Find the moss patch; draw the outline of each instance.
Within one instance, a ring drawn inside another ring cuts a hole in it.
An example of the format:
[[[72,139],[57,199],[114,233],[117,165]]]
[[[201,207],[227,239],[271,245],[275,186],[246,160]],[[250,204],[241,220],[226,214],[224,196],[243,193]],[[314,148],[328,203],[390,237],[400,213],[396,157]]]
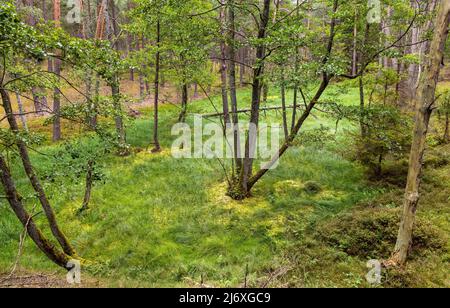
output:
[[[385,259],[389,257],[395,245],[400,220],[399,217],[399,210],[395,209],[366,209],[362,211],[355,211],[337,216],[333,219],[320,225],[317,232],[317,237],[334,247],[346,253],[351,256],[355,256],[363,258]],[[412,249],[412,257],[430,252],[441,251],[445,248],[446,242],[446,237],[440,230],[427,221],[419,217],[416,222],[414,233]]]

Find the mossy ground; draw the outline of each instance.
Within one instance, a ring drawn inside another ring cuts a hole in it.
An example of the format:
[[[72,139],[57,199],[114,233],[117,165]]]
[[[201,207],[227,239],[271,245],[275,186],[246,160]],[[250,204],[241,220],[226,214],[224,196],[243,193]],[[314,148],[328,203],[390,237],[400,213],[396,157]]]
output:
[[[383,250],[371,249],[370,253],[363,247],[363,253],[352,253],[328,240],[326,236],[318,236],[318,232],[335,235],[341,240],[339,231],[346,227],[346,221],[339,218],[351,215],[362,219],[349,222],[354,230],[365,232],[364,226],[358,223],[371,218],[370,211],[386,209],[387,213],[401,206],[402,189],[395,186],[382,187],[368,183],[364,168],[346,159],[339,142],[292,147],[282,159],[278,168],[270,172],[256,187],[251,198],[241,201],[235,201],[226,196],[227,186],[221,165],[216,160],[198,159],[175,159],[171,156],[170,147],[174,137],[170,135],[170,128],[176,121],[178,110],[176,106],[165,105],[161,109],[161,140],[163,151],[157,154],[149,153],[152,131],[151,110],[143,108],[143,116],[128,127],[128,139],[135,150],[129,157],[106,156],[102,161],[106,175],[105,183],[97,183],[94,188],[90,209],[79,217],[76,213],[82,202],[84,178],[75,183],[62,179],[45,185],[56,211],[59,222],[82,257],[98,262],[89,268],[87,275],[100,279],[105,286],[155,286],[160,287],[195,286],[202,280],[208,285],[222,287],[241,286],[248,268],[248,280],[250,286],[353,287],[368,286],[365,280],[367,258],[385,258],[391,239],[383,241]],[[392,274],[385,286],[448,286],[449,241],[440,249],[425,249],[419,258],[413,259],[404,270]],[[424,194],[418,216],[432,224],[434,231],[440,234],[450,234],[449,210],[450,167],[445,165],[426,168]],[[3,198],[0,203],[0,272],[7,272],[15,259],[21,227]],[[56,271],[55,267],[27,240],[20,266],[25,270]],[[58,172],[63,174],[65,170],[52,170],[52,158],[33,152],[33,161],[38,173]],[[32,191],[16,160],[13,165],[14,175],[23,196],[32,196]],[[335,121],[316,112],[307,122],[306,129],[314,129],[324,125],[334,129]],[[215,111],[207,99],[191,103],[189,113],[206,113]],[[349,104],[357,104],[357,90],[337,95],[335,89],[327,95]],[[346,140],[345,130],[353,127],[344,121],[337,133],[338,140]],[[242,90],[238,93],[242,105],[246,106],[250,100],[250,91]],[[39,153],[54,154],[60,145],[40,147]],[[280,121],[280,113],[267,113],[266,121]],[[279,96],[273,92],[267,105],[279,104]],[[36,204],[35,198],[28,197],[26,206],[31,210]],[[41,214],[36,218],[44,228],[45,222]],[[373,237],[386,236],[380,229]],[[395,227],[390,225],[389,230],[390,237]],[[214,98],[214,103],[219,106],[219,98]]]

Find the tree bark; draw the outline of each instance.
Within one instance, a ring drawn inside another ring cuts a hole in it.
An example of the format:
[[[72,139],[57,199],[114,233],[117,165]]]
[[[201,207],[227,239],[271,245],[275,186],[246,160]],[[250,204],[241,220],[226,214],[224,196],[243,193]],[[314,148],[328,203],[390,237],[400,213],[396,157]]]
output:
[[[114,80],[110,86],[111,88],[112,95],[114,107],[115,111],[116,109],[115,122],[116,130],[119,144],[120,152],[119,154],[124,155],[128,154],[125,148],[126,146],[126,135],[122,115],[121,97],[120,92],[120,83],[118,73],[115,74]]]
[[[239,77],[240,87],[243,87],[244,85],[244,81],[246,69],[246,66],[245,66],[247,59],[246,55],[246,51],[245,47],[243,47],[240,52],[241,56],[240,60]],[[233,34],[234,36],[234,33]]]
[[[448,34],[448,28],[450,16],[450,1],[443,1],[440,6],[434,29],[434,34],[425,68],[416,95],[416,109],[415,124],[409,166],[403,213],[395,249],[390,262],[396,265],[404,265],[407,260],[412,241],[412,236],[416,213],[420,197],[420,191],[423,163],[423,159],[426,146],[426,140],[430,119],[435,101],[435,95],[446,41]]]
[[[450,142],[450,112],[448,111],[447,111],[445,116],[446,118],[445,126],[445,130],[443,139],[445,143],[446,143]]]
[[[281,75],[282,73],[281,80],[281,93],[282,109],[282,113],[283,127],[286,141],[289,136],[289,132],[287,118],[286,98],[286,87],[285,83],[284,70],[282,70]]]
[[[181,111],[179,117],[178,122],[184,123],[186,120],[187,108],[189,95],[188,94],[188,86],[185,82],[182,87],[181,104]]]
[[[365,120],[364,119],[365,105],[365,101],[364,84],[363,75],[361,75],[359,79],[359,87],[360,107],[360,117],[359,115],[360,121],[360,125],[361,135],[363,138],[367,136]]]
[[[357,57],[358,53],[357,48],[357,37],[358,33],[357,20],[357,12],[355,12],[355,17],[353,35],[353,41],[352,60],[352,75],[356,75],[357,73],[357,69],[358,63],[357,65],[358,60]]]
[[[222,100],[222,104],[224,116],[224,121],[225,125],[230,124],[229,107],[228,97],[227,82],[227,50],[225,40],[226,10],[225,6],[225,2],[226,1],[222,0],[220,4],[224,5],[219,12],[219,18],[221,25],[221,34],[223,38],[220,43],[220,49],[221,53],[220,64],[221,86]]]
[[[264,60],[266,53],[264,42],[260,42],[260,43],[256,51],[256,64],[253,72],[251,113],[250,118],[250,123],[256,130],[259,123],[259,111],[261,100],[261,79],[264,68]],[[246,198],[250,193],[250,188],[249,181],[252,173],[254,158],[254,154],[256,143],[256,131],[250,131],[246,139],[245,155],[243,162],[242,170],[237,189],[238,189],[237,194],[233,196],[238,199]],[[258,32],[258,39],[261,41],[266,38],[266,33],[270,18],[270,14],[271,0],[264,0],[264,5],[261,16]]]
[[[72,256],[76,255],[75,251],[59,227],[56,218],[55,214],[48,200],[44,190],[35,172],[31,162],[26,144],[21,139],[17,139],[16,144],[26,173],[33,187],[37,194],[45,213],[51,229],[52,233],[60,244],[66,254]],[[19,133],[19,129],[11,107],[11,101],[8,93],[4,89],[0,88],[0,91],[4,109],[8,122],[13,133],[17,134]]]
[[[264,166],[253,176],[249,179],[247,187],[247,194],[249,194],[252,188],[270,169],[289,148],[305,122],[310,115],[315,106],[329,85],[331,78],[326,72],[322,72],[322,81],[314,97],[310,101],[302,115],[296,123],[289,137],[281,147],[277,154],[272,157],[271,161]],[[333,9],[333,16],[330,25],[330,35],[328,41],[326,54],[323,56],[322,65],[326,65],[330,58],[334,44],[334,39],[336,35],[336,28],[337,20],[335,16],[334,16],[338,10],[339,4],[339,0],[334,0]]]
[[[145,66],[141,66],[138,71],[139,71],[139,93],[141,100],[144,100],[146,98],[145,89],[145,85],[143,69],[145,72]],[[138,45],[138,50],[143,50],[145,47],[145,40],[143,36],[142,35],[139,39],[138,37],[137,47]]]
[[[16,97],[18,105],[19,116],[23,127],[26,132],[28,132],[28,127],[26,119],[24,107],[21,98],[20,93],[16,93]]]
[[[92,188],[93,184],[93,180],[94,162],[93,160],[89,160],[87,166],[86,180],[85,187],[85,192],[82,206],[79,212],[83,212],[89,209],[89,205],[91,197]]]
[[[155,57],[155,79],[154,83],[155,87],[154,110],[154,128],[153,135],[154,147],[152,150],[153,153],[162,151],[161,149],[158,137],[159,121],[158,109],[159,99],[160,72],[160,49],[159,51],[161,40],[161,24],[159,18],[156,27],[156,43],[157,51]]]
[[[60,116],[61,108],[61,97],[60,90],[58,86],[54,87],[53,104],[53,114],[54,118],[53,123],[53,142],[61,140],[61,120]],[[61,12],[61,0],[54,0],[54,19],[56,27],[60,28]],[[61,73],[61,60],[55,58],[53,61],[53,73],[58,77]]]
[[[236,66],[235,62],[236,54],[236,50],[234,45],[235,39],[235,33],[236,29],[235,22],[235,13],[234,0],[229,0],[228,3],[229,6],[228,11],[228,29],[229,27],[228,35],[230,44],[229,49],[229,53],[230,61],[228,70],[229,72],[229,81],[230,97],[232,113],[233,131],[233,146],[234,158],[235,170],[236,174],[240,174],[242,168],[241,149],[241,142],[239,128],[238,103],[237,99],[236,84]],[[241,68],[242,71],[242,65]]]
[[[67,265],[71,258],[71,257],[61,252],[47,239],[44,236],[40,229],[38,228],[33,219],[23,206],[21,198],[17,190],[6,162],[5,158],[0,153],[0,178],[8,201],[13,211],[27,232],[30,237],[41,251],[52,261],[59,266],[67,269]]]

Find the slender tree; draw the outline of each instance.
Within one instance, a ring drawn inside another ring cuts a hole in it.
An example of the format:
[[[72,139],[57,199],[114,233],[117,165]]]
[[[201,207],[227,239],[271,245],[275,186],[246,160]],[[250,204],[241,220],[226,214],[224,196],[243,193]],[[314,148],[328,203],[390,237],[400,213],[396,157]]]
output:
[[[264,0],[260,18],[257,37],[259,41],[256,51],[256,60],[255,67],[253,71],[252,92],[250,122],[251,128],[246,138],[245,151],[245,155],[243,161],[242,169],[237,185],[235,182],[230,189],[230,195],[237,199],[241,199],[247,197],[249,194],[251,186],[250,180],[252,173],[254,158],[254,154],[256,142],[256,132],[259,122],[259,115],[261,99],[261,84],[264,68],[264,60],[266,56],[266,47],[264,44],[264,39],[266,38],[267,30],[270,19],[271,0]]]
[[[53,117],[54,115],[53,124],[53,141],[59,141],[61,138],[61,119],[60,115],[61,111],[61,95],[60,91],[59,86],[54,86],[53,105]],[[54,0],[53,3],[54,8],[53,15],[56,27],[61,27],[61,0]],[[53,71],[57,77],[61,74],[61,61],[58,57],[53,60]]]
[[[161,40],[161,22],[158,16],[156,23],[156,48],[157,48],[155,56],[155,65],[154,96],[154,117],[153,140],[153,147],[152,152],[155,153],[161,151],[159,140],[159,109],[158,111],[159,103],[160,77],[160,68],[161,54],[160,50]]]
[[[60,244],[66,254],[74,257],[76,254],[74,249],[58,225],[55,214],[51,206],[46,194],[34,169],[31,162],[26,143],[19,138],[16,143],[23,166],[32,186],[37,194],[45,213],[50,226],[51,231]],[[12,132],[18,135],[20,131],[13,112],[9,95],[9,93],[1,85],[0,91],[3,107]]]
[[[425,63],[425,69],[418,88],[415,101],[416,109],[415,121],[407,181],[403,213],[396,245],[393,255],[389,262],[395,264],[402,265],[406,263],[411,244],[416,213],[420,198],[420,191],[423,163],[423,159],[426,147],[426,141],[429,125],[435,102],[435,94],[440,72],[448,31],[450,16],[450,1],[442,1],[439,7],[438,13],[434,27],[434,32],[429,53]]]
[[[221,7],[219,11],[219,19],[221,30],[220,51],[221,54],[220,59],[220,67],[221,83],[222,103],[224,116],[224,120],[225,124],[230,124],[229,105],[228,97],[227,78],[227,49],[225,40],[226,16],[226,4],[225,0],[221,0]]]
[[[17,190],[6,161],[3,155],[0,154],[0,178],[8,201],[13,211],[27,232],[30,237],[41,251],[52,261],[56,264],[66,269],[68,264],[72,257],[65,254],[57,249],[43,234],[43,233],[35,223],[33,217],[26,210],[22,202],[22,199]]]
[[[234,161],[236,174],[239,175],[242,169],[241,147],[241,143],[239,131],[239,126],[238,105],[236,87],[236,49],[235,45],[236,37],[235,10],[235,0],[228,0],[228,30],[229,52],[229,58],[230,58],[228,70],[229,72],[229,82],[230,100],[232,113],[233,131],[233,139]],[[241,82],[243,77],[243,69],[244,63],[241,66]],[[245,61],[243,58],[241,61]]]

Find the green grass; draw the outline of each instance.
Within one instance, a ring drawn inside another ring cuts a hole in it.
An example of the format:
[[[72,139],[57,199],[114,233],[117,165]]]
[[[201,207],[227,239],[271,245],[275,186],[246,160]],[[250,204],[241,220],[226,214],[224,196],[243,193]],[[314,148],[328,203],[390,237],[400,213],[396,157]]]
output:
[[[380,194],[379,190],[367,185],[362,167],[343,158],[337,151],[333,142],[320,146],[294,146],[282,159],[279,167],[269,173],[255,188],[252,198],[241,202],[234,201],[225,196],[226,186],[222,167],[216,160],[196,159],[174,159],[170,154],[170,146],[175,137],[170,135],[170,128],[176,122],[178,107],[169,105],[161,107],[161,142],[164,152],[150,155],[152,130],[151,112],[145,109],[142,117],[129,126],[127,136],[132,146],[141,150],[126,158],[109,155],[101,159],[106,174],[105,183],[95,184],[90,210],[80,217],[75,214],[81,204],[84,185],[84,177],[73,183],[63,177],[65,170],[53,170],[52,158],[34,153],[33,161],[39,173],[58,172],[62,174],[55,183],[47,183],[46,189],[57,212],[59,222],[82,257],[98,262],[88,270],[90,275],[103,280],[107,286],[156,286],[160,287],[193,286],[203,278],[206,284],[221,287],[239,286],[243,282],[247,266],[249,270],[248,279],[253,286],[261,285],[270,273],[284,267],[288,268],[295,264],[287,255],[297,255],[309,269],[298,277],[296,268],[285,284],[307,286],[360,286],[365,275],[365,261],[344,255],[315,241],[311,234],[318,223],[350,210],[358,203],[370,201]],[[4,199],[0,199],[0,272],[7,271],[15,259],[21,228]],[[21,264],[27,270],[55,271],[55,267],[27,239]],[[36,203],[26,179],[15,161],[14,174],[21,192],[27,199],[27,207],[31,210]],[[323,125],[334,129],[334,120],[316,112],[307,122],[305,129],[314,129]],[[190,114],[215,112],[208,99],[194,102],[189,107]],[[339,95],[340,100],[348,104],[357,104],[357,91]],[[317,194],[311,194],[304,190],[304,184],[312,180],[322,188]],[[247,107],[250,96],[249,90],[241,90],[238,97],[243,107]],[[270,112],[264,120],[279,123],[280,113]],[[344,138],[344,129],[352,129],[351,124],[344,121],[338,133],[339,138]],[[48,146],[39,150],[45,153],[55,153],[59,146]],[[272,93],[268,105],[280,104],[278,96]],[[41,214],[37,219],[43,228],[45,222]],[[219,97],[214,97],[213,102],[219,108]],[[87,147],[94,141],[86,140]],[[275,279],[273,285],[282,281]]]

